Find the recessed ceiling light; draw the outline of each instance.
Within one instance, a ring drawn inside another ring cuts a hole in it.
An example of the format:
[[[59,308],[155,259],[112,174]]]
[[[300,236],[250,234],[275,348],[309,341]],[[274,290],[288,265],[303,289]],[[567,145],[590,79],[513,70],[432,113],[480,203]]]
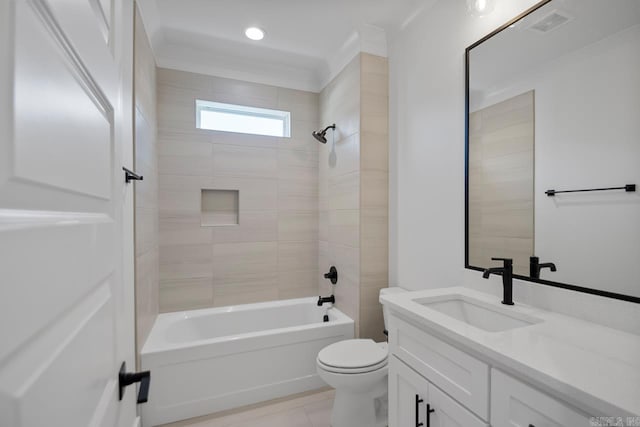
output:
[[[474,16],[481,17],[485,16],[489,14],[494,10],[495,4],[495,0],[466,0],[468,11]]]
[[[245,34],[247,38],[252,39],[250,40],[258,41],[263,39],[265,35],[265,33],[262,29],[255,27],[250,27],[245,30]]]

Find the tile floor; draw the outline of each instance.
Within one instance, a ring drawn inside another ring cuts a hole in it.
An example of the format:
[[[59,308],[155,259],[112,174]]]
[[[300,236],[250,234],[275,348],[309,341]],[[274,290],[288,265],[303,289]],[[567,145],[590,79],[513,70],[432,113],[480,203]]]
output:
[[[291,398],[280,399],[263,404],[254,405],[240,410],[230,411],[216,415],[206,416],[164,425],[163,427],[330,427],[330,417],[335,391],[331,390],[322,390],[322,391],[298,395]]]

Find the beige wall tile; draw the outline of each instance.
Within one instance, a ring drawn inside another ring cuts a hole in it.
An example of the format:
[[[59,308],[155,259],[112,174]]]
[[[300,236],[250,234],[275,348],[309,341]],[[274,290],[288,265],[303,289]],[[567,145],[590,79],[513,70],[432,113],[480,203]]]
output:
[[[210,281],[205,279],[194,279],[192,280],[182,280],[173,284],[173,286],[166,284],[161,285],[159,296],[160,312],[167,312],[196,309],[212,306],[213,302],[213,291]]]
[[[200,141],[161,139],[158,146],[158,152],[160,156],[179,156],[202,157],[212,157],[213,149],[212,143]]]
[[[241,147],[273,148],[278,148],[280,145],[280,138],[270,136],[254,135],[241,134],[237,133],[206,130],[201,130],[199,131],[206,135],[213,144],[219,144],[236,146]]]
[[[160,156],[158,161],[160,174],[181,175],[208,176],[212,174],[212,157],[190,156]]]
[[[161,69],[158,73],[158,99],[160,147],[159,178],[160,233],[163,244],[161,258],[168,263],[161,268],[163,289],[169,289],[163,297],[165,309],[224,305],[287,298],[316,292],[317,280],[313,274],[318,268],[318,144],[311,136],[311,132],[319,127],[319,94],[279,88],[241,81]],[[292,113],[292,138],[278,138],[195,129],[195,99],[286,110]],[[202,189],[238,190],[239,225],[202,227],[199,197]],[[297,255],[303,259],[302,270],[307,275],[299,275],[298,283],[290,283],[278,289],[278,243],[280,239],[284,242],[302,242]],[[211,292],[203,293],[203,282],[192,286],[191,297],[171,303],[180,280],[208,279]],[[200,294],[207,302],[193,300]],[[313,257],[313,264],[305,259]]]
[[[364,280],[382,277],[387,281],[388,207],[388,69],[387,59],[361,53],[320,93],[320,111],[321,123],[337,123],[335,149],[331,143],[320,147],[319,160],[319,225],[320,251],[319,256],[320,270],[333,264],[338,268],[340,280],[336,288],[337,306],[356,321],[356,329],[361,336],[381,338],[378,322],[381,317],[381,306],[377,301],[369,306],[362,303],[361,294],[365,285]],[[330,292],[331,288],[319,279],[319,292]]]
[[[232,283],[244,276],[272,273],[277,272],[278,248],[278,242],[249,242],[247,243],[236,243],[214,244],[212,248],[213,260],[213,272],[214,280],[219,280],[228,283]]]
[[[213,277],[213,269],[211,261],[202,263],[194,262],[189,262],[176,264],[164,263],[160,265],[160,272],[159,276],[162,283],[166,283],[173,284],[178,283],[182,280],[193,279],[207,279],[211,280]]]
[[[318,295],[317,282],[320,272],[316,269],[311,270],[295,271],[282,271],[278,272],[278,295],[279,299],[287,299],[309,297]]]
[[[212,259],[211,244],[194,244],[192,245],[182,245],[164,246],[160,247],[160,261],[161,265],[170,264],[193,263],[203,264],[204,263],[211,263]]]
[[[389,159],[388,154],[389,150],[388,141],[388,135],[384,134],[378,134],[370,132],[363,132],[360,136],[362,148],[361,147],[360,164],[362,169],[367,170],[388,171],[389,169],[388,165]]]
[[[211,244],[213,242],[212,235],[212,228],[208,227],[190,227],[185,229],[167,230],[163,230],[160,236],[159,241],[161,247],[189,245]]]
[[[319,147],[321,144],[313,138],[312,133],[314,130],[318,130],[322,126],[316,121],[292,120],[291,134],[291,138],[279,138],[279,148],[310,151],[318,151]]]
[[[388,281],[388,244],[375,244],[372,242],[363,242],[361,249],[361,264],[360,278],[363,284],[368,282],[377,281]]]
[[[134,124],[135,128],[134,139],[135,154],[134,159],[134,169],[145,177],[144,185],[134,185],[135,203],[135,287],[136,351],[138,355],[148,336],[159,310],[158,292],[159,286],[159,256],[158,239],[159,233],[158,208],[157,119],[156,90],[156,66],[151,46],[137,7],[135,11],[134,47],[135,51],[134,70],[135,90],[134,94],[135,112]]]
[[[313,242],[279,242],[278,247],[278,271],[281,272],[287,271],[306,270],[308,271],[317,269],[318,255],[318,246]]]
[[[388,173],[383,171],[365,170],[361,172],[360,192],[362,208],[365,209],[388,209]]]
[[[327,202],[331,209],[359,209],[360,205],[360,173],[357,172],[347,174],[329,178],[328,191],[328,200]]]
[[[275,276],[267,280],[264,278],[257,282],[253,282],[251,286],[246,285],[247,281],[242,284],[235,283],[231,284],[223,284],[219,283],[214,286],[213,305],[217,307],[233,305],[247,304],[261,302],[278,300],[279,296]]]
[[[322,161],[328,166],[328,172],[330,177],[335,177],[360,171],[360,137],[359,133],[355,133],[335,143],[335,148],[329,144],[325,148],[321,150]]]
[[[329,238],[329,212],[325,210],[321,210],[319,213],[319,217],[318,219],[319,223],[318,228],[318,236],[319,240],[327,242]]]
[[[241,147],[219,144],[214,144],[213,151],[212,174],[223,176],[221,175],[245,176],[267,178],[276,178],[278,170],[278,163],[277,150],[271,148]]]
[[[273,242],[278,240],[278,212],[273,210],[265,211],[257,211],[241,210],[239,221],[239,225],[221,226],[211,226],[212,238],[213,243],[217,244],[221,243],[254,242]]]
[[[221,94],[238,96],[240,100],[244,97],[249,97],[265,99],[270,99],[277,103],[279,88],[272,86],[238,80],[216,77],[207,77],[210,83],[212,92]]]
[[[314,171],[314,175],[317,180],[318,158],[318,151],[287,149],[281,146],[278,151],[278,168],[287,167],[305,168],[309,170]]]
[[[329,241],[336,244],[353,247],[360,247],[360,210],[336,210],[338,209],[328,211]]]
[[[280,211],[295,210],[305,210],[310,211],[318,209],[318,187],[316,182],[310,181],[300,181],[289,179],[278,179],[278,208]]]
[[[212,85],[210,77],[205,75],[181,71],[163,68],[159,68],[157,78],[159,84],[169,86],[181,88],[194,89],[198,90],[198,93],[202,93],[205,94],[211,92]]]
[[[319,220],[317,211],[282,211],[278,217],[278,240],[281,242],[293,241],[304,242],[317,242],[319,235]]]
[[[469,259],[471,266],[486,267],[492,265],[491,257],[508,257],[514,259],[514,271],[519,274],[528,274],[528,262],[534,251],[534,217],[533,212],[534,194],[534,93],[531,91],[473,113],[470,117],[469,230]]]

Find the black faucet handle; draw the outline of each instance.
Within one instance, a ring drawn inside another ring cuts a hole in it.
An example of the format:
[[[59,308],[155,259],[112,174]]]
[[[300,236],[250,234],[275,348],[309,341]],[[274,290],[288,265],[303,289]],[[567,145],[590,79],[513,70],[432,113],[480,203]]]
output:
[[[494,261],[503,261],[505,267],[508,267],[513,265],[513,260],[514,259],[510,258],[492,257],[491,259]]]
[[[337,284],[338,280],[338,274],[337,270],[335,266],[331,266],[330,270],[328,273],[324,274],[324,278],[330,280],[333,285]]]

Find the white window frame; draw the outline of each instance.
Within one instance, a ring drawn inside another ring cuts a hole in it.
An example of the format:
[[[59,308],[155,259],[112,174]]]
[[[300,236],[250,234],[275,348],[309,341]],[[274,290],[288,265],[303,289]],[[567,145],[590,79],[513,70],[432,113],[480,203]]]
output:
[[[291,138],[291,113],[287,111],[277,110],[216,102],[196,99],[196,127],[199,129],[226,132],[230,131],[205,128],[201,128],[201,111],[210,111],[236,115],[240,115],[281,120],[283,124],[283,129],[282,136],[277,136],[261,134],[250,132],[230,132],[233,133],[238,133],[265,136]]]

